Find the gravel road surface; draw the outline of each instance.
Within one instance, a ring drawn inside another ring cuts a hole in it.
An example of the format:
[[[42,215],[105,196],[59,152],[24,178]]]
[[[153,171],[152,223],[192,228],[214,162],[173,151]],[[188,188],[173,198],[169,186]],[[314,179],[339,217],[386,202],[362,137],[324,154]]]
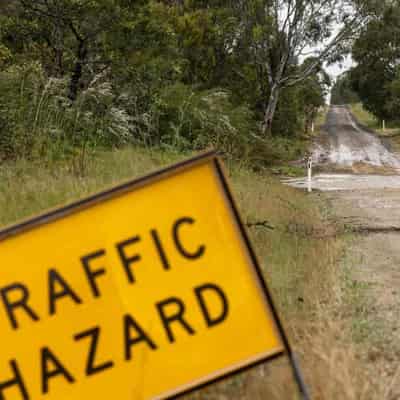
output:
[[[335,164],[341,166],[351,166],[356,163],[364,163],[373,166],[400,169],[400,159],[390,152],[380,139],[373,134],[360,127],[349,111],[347,107],[343,106],[332,106],[328,112],[325,125],[321,136],[313,151],[313,158],[315,163],[326,163]]]

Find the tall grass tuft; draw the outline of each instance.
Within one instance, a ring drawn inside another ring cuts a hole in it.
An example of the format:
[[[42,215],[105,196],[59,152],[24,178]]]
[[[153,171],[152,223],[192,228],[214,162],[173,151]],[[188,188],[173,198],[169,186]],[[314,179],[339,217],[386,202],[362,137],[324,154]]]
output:
[[[81,91],[76,101],[72,102],[68,97],[67,83],[66,79],[48,77],[38,62],[28,64],[12,66],[0,73],[0,148],[0,159],[39,158],[43,160],[68,159],[75,155],[79,162],[79,167],[82,168],[88,147],[99,145],[112,147],[127,142],[131,131],[131,118],[123,108],[118,108],[115,94],[104,73],[96,76],[88,84],[86,89]]]

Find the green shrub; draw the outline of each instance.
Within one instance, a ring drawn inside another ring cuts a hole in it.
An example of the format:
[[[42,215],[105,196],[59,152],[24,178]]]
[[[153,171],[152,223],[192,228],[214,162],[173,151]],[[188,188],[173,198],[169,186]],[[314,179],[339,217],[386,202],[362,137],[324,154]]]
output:
[[[253,114],[246,105],[237,106],[232,104],[228,92],[220,89],[197,91],[190,86],[179,83],[165,88],[159,97],[160,119],[160,143],[163,147],[172,148],[183,151],[188,150],[200,150],[209,147],[215,148],[234,158],[239,158],[247,154],[251,145],[251,135],[258,130]]]
[[[111,85],[107,80],[105,75],[97,75],[79,95],[75,102],[71,102],[67,95],[68,91],[66,78],[60,79],[47,77],[39,63],[34,63],[26,65],[13,66],[0,73],[0,152],[1,158],[14,158],[47,154],[57,157],[62,157],[83,147],[96,145],[113,146],[131,141],[131,118],[128,113],[121,105],[123,101],[116,96]]]
[[[71,157],[74,161],[78,160],[77,167],[82,173],[87,153],[97,147],[113,147],[128,143],[133,143],[145,146],[156,146],[177,152],[200,151],[212,147],[222,152],[229,158],[255,165],[269,165],[279,160],[297,157],[298,147],[291,141],[277,137],[262,138],[254,114],[245,103],[234,103],[229,92],[221,89],[199,90],[192,86],[181,83],[170,84],[163,88],[151,87],[139,79],[124,86],[118,95],[106,73],[96,75],[79,94],[73,103],[68,97],[68,78],[48,78],[39,62],[12,66],[0,72],[0,159],[28,157],[43,157],[50,160]]]

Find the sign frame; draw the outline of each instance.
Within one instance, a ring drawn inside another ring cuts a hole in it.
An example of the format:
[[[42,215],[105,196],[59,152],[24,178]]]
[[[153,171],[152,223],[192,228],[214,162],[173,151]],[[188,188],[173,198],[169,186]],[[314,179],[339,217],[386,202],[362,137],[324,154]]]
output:
[[[310,399],[309,395],[295,356],[283,326],[267,284],[263,276],[261,267],[251,242],[242,218],[228,182],[223,164],[216,151],[212,150],[186,160],[171,165],[135,179],[129,180],[117,185],[60,207],[56,207],[37,215],[0,229],[0,242],[33,229],[66,217],[70,215],[100,203],[122,195],[197,166],[209,163],[213,165],[227,203],[233,216],[233,222],[237,229],[244,245],[244,249],[249,256],[254,274],[260,287],[264,302],[271,313],[272,319],[283,346],[282,350],[256,359],[243,361],[222,370],[211,372],[209,380],[207,377],[201,378],[199,382],[189,382],[177,388],[170,393],[157,398],[165,400],[174,399],[232,376],[268,361],[286,355],[291,366],[293,375],[302,398],[306,400]]]

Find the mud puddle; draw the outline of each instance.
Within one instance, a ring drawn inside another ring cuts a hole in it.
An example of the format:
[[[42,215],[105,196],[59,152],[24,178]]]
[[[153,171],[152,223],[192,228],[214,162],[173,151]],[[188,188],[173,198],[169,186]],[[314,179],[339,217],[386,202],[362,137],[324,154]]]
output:
[[[343,174],[322,173],[313,176],[311,183],[312,189],[324,191],[366,190],[371,189],[376,190],[383,189],[400,189],[400,175],[365,175]],[[294,187],[302,189],[307,189],[308,185],[307,177],[302,178],[286,178],[282,179],[282,183]]]

